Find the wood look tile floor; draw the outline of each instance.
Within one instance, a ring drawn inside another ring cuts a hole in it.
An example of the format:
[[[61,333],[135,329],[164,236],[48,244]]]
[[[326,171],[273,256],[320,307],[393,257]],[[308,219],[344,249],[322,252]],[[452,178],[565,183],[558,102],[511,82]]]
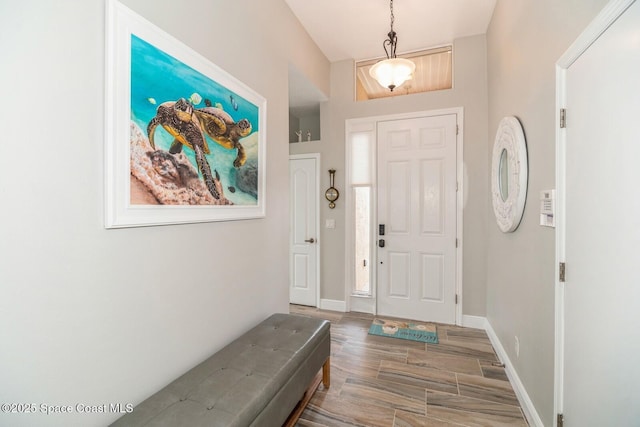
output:
[[[428,344],[399,339],[367,335],[373,316],[359,313],[342,313],[291,304],[290,312],[326,319],[331,322],[332,347],[331,352],[331,386],[327,389],[321,384],[297,423],[301,427],[339,427],[348,426],[371,427],[427,427],[528,426],[515,394],[484,330],[437,324],[439,344]]]

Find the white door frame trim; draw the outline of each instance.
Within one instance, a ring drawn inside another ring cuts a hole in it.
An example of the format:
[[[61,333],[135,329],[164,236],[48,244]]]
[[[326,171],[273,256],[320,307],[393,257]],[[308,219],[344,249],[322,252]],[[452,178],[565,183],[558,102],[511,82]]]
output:
[[[565,246],[566,220],[565,202],[566,183],[565,179],[566,169],[566,130],[560,128],[560,109],[566,108],[566,75],[569,68],[636,0],[611,0],[577,38],[556,63],[556,126],[556,241],[555,288],[555,329],[554,362],[555,366],[554,375],[554,414],[561,414],[564,410],[564,322],[565,291],[564,284],[559,281],[559,265],[566,260]],[[554,426],[557,426],[557,420],[554,415]]]
[[[321,245],[320,230],[320,191],[321,179],[320,175],[321,167],[321,157],[320,153],[310,153],[306,154],[289,154],[289,160],[312,159],[316,160],[316,201],[317,199],[316,208],[316,221],[315,228],[316,242],[317,246],[315,259],[316,265],[316,307],[320,307],[320,297],[321,293],[320,290],[321,284],[320,279],[321,275],[320,260]],[[291,266],[289,266],[289,274],[291,274]],[[288,251],[292,251],[290,247]]]
[[[456,178],[458,185],[458,190],[456,196],[456,231],[458,242],[456,250],[456,294],[458,298],[455,317],[457,325],[462,325],[463,317],[462,309],[463,303],[462,270],[463,262],[463,228],[464,178],[463,174],[464,108],[460,107],[387,115],[350,119],[345,120],[345,142],[347,141],[351,130],[356,126],[373,123],[373,130],[377,142],[376,122],[399,120],[443,115],[456,114],[456,123],[458,127],[458,133],[456,137]],[[350,237],[353,231],[351,226],[349,209],[351,205],[350,158],[349,145],[345,143],[345,226],[345,253],[346,257],[345,272],[345,291],[346,311],[351,311],[351,278],[350,271],[353,261],[352,241]],[[374,299],[377,289],[377,279],[376,268],[372,272],[372,284]],[[372,220],[373,224],[377,224],[377,213],[374,208]],[[375,160],[377,165],[377,150],[374,146]],[[376,314],[377,304],[374,304],[373,314]],[[377,200],[374,195],[373,203],[377,206]],[[377,188],[377,183],[374,183],[374,188]]]

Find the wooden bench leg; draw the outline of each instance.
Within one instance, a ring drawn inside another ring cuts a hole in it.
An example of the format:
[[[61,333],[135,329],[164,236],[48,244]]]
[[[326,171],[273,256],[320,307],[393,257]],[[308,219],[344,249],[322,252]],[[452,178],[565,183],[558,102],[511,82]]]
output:
[[[329,356],[323,365],[322,372],[322,381],[325,388],[329,388],[330,386],[330,358]]]
[[[308,389],[305,392],[301,400],[289,416],[283,427],[293,427],[296,425],[297,421],[310,401],[314,393],[322,381],[325,388],[328,388],[330,384],[330,358],[328,358],[323,365],[322,374],[318,372]]]

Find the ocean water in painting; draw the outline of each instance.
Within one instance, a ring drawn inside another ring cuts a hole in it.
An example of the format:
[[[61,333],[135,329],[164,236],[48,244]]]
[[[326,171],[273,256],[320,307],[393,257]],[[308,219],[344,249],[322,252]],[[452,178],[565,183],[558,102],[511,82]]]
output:
[[[261,131],[258,127],[259,110],[257,106],[180,61],[136,36],[131,35],[131,119],[138,125],[145,135],[149,121],[155,116],[158,105],[168,101],[176,101],[181,98],[190,100],[196,109],[205,107],[205,99],[209,99],[213,105],[221,108],[237,122],[242,119],[248,119],[252,126],[252,134]],[[216,170],[219,174],[227,198],[237,205],[254,205],[258,202],[255,197],[236,188],[235,181],[236,172],[233,163],[237,154],[237,149],[227,149],[208,139],[208,143],[211,153],[206,156],[212,170]],[[160,126],[156,129],[155,142],[156,148],[168,151],[174,138]],[[197,170],[194,151],[186,147],[182,150]],[[236,191],[228,191],[229,186]]]

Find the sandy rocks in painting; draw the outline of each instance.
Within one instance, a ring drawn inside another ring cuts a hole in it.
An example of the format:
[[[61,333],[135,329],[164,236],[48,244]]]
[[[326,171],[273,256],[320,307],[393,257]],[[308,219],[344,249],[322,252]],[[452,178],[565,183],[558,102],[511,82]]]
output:
[[[236,177],[236,185],[238,189],[255,197],[257,197],[258,189],[258,137],[257,133],[253,133],[253,134],[241,140],[241,142],[245,148],[247,159],[245,164],[237,170]]]
[[[227,205],[232,204],[224,195],[222,184],[216,176],[213,181],[222,197],[218,200],[214,199],[199,176],[197,170],[183,153],[175,155],[163,150],[154,150],[150,145],[146,136],[136,124],[131,121],[130,128],[131,135],[130,156],[130,165],[132,178],[131,189],[131,204],[201,205]]]

